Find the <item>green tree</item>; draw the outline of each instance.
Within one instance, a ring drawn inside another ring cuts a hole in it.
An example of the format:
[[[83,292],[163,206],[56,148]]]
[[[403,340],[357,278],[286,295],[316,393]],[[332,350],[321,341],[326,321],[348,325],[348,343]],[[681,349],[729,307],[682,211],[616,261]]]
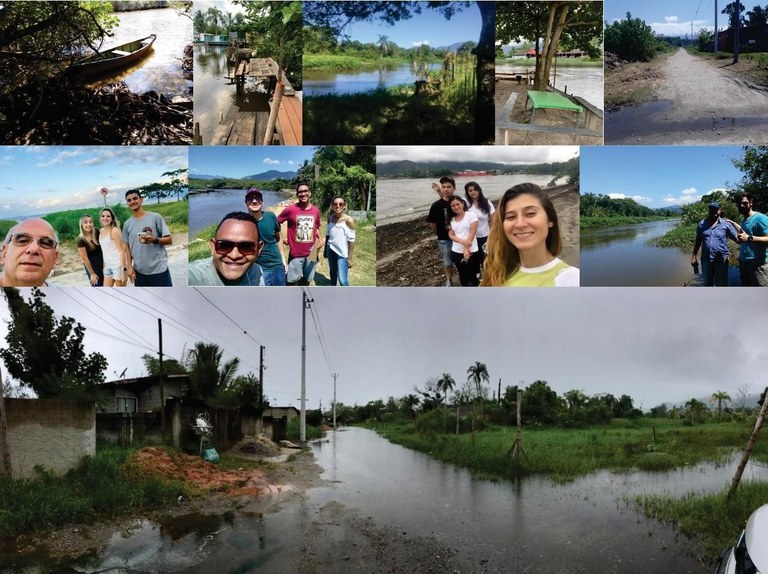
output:
[[[444,432],[447,432],[447,409],[446,400],[448,393],[454,389],[456,383],[452,376],[447,373],[443,373],[441,377],[437,381],[437,388],[442,393],[443,399],[443,406]]]
[[[698,50],[702,52],[706,51],[709,43],[713,41],[713,32],[703,28],[698,31],[697,40]],[[607,30],[606,32],[606,39],[607,37]]]
[[[257,376],[249,372],[246,376],[236,376],[226,391],[236,398],[236,404],[250,411],[258,417],[262,415],[269,406],[269,400],[264,396],[263,385]]]
[[[185,363],[190,379],[190,396],[196,400],[206,401],[214,397],[216,393],[224,390],[233,383],[240,361],[236,357],[222,364],[222,360],[224,351],[216,343],[195,342],[194,347],[187,352]]]
[[[526,422],[531,422],[546,425],[553,424],[557,421],[560,408],[560,400],[556,392],[550,388],[547,381],[537,380],[526,388],[523,393],[522,410],[522,416]]]
[[[639,61],[646,62],[652,59],[655,54],[656,39],[652,28],[639,18],[632,18],[631,13],[627,11],[625,20],[617,21],[605,27],[605,49],[628,61]]]
[[[717,403],[717,413],[719,419],[722,412],[722,406],[724,402],[730,402],[731,398],[726,391],[717,391],[711,395],[710,400],[711,403]]]
[[[160,370],[159,358],[149,354],[145,354],[141,357],[148,375],[151,376],[159,376]],[[175,374],[182,374],[186,373],[185,367],[175,359],[171,358],[164,358],[163,363],[163,370],[166,375]]]
[[[0,354],[9,375],[36,393],[39,398],[63,398],[85,400],[95,400],[100,384],[104,382],[107,360],[100,352],[86,353],[83,342],[85,328],[71,317],[56,317],[51,307],[45,303],[43,291],[33,288],[31,299],[26,302],[16,288],[3,288],[11,318],[6,337],[7,347],[0,349]]]
[[[481,29],[477,45],[475,49],[477,86],[475,112],[474,140],[477,144],[493,140],[494,136],[493,122],[495,115],[494,91],[495,87],[495,61],[494,28],[496,3],[484,1],[470,2],[466,1],[454,2],[433,1],[425,2],[408,0],[395,2],[383,0],[363,1],[357,0],[341,2],[309,2],[304,4],[304,20],[307,25],[334,31],[336,36],[341,35],[346,27],[355,21],[368,21],[379,20],[390,25],[411,18],[413,14],[420,14],[424,7],[437,10],[449,19],[457,12],[466,8],[473,4],[478,8],[481,18]]]
[[[551,2],[524,1],[520,2],[501,2],[497,4],[497,12],[496,41],[506,44],[527,39],[537,43],[537,54],[534,90],[547,90],[551,66],[561,45],[565,48],[580,48],[592,56],[599,55],[599,44],[603,33],[602,5],[598,2],[549,1]],[[538,43],[540,39],[542,43],[540,49]]]
[[[416,410],[420,404],[420,400],[418,396],[414,394],[408,394],[400,399],[401,411],[409,416],[414,420],[416,416]]]
[[[479,400],[479,411],[481,417],[483,410],[483,400],[485,392],[483,383],[489,383],[489,375],[485,364],[477,361],[467,369],[468,382],[474,385],[476,394],[472,410],[472,442],[474,446],[478,414],[476,406],[477,401]]]
[[[686,415],[690,421],[691,425],[697,422],[702,422],[709,411],[705,403],[693,398],[685,403],[685,409]]]
[[[746,12],[747,22],[749,26],[759,27],[763,27],[768,25],[768,5],[765,9],[759,5],[755,5],[751,10]]]
[[[752,194],[754,199],[753,206],[756,211],[768,212],[768,146],[744,146],[743,151],[743,158],[732,160],[733,164],[743,173],[741,181],[735,192],[731,195],[731,199],[738,199],[738,194],[744,192]]]

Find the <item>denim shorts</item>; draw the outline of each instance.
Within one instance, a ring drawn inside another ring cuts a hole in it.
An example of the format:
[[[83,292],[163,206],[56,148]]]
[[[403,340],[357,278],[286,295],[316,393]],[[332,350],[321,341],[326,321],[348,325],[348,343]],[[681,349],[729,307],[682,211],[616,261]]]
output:
[[[123,278],[123,272],[121,267],[104,267],[104,276],[109,277],[116,281],[121,281]]]
[[[451,257],[451,254],[453,241],[449,239],[450,240],[438,240],[439,247],[442,261],[444,267],[451,267],[453,264]]]

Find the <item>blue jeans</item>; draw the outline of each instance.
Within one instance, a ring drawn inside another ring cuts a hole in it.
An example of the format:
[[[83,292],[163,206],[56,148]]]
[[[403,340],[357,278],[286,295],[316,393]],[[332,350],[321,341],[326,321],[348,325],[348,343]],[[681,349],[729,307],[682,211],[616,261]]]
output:
[[[337,281],[340,286],[349,286],[348,273],[348,259],[338,256],[332,249],[328,249],[328,259],[330,274],[331,286],[337,286]]]
[[[285,268],[281,266],[282,267],[270,269],[262,269],[265,286],[286,286],[286,275]]]

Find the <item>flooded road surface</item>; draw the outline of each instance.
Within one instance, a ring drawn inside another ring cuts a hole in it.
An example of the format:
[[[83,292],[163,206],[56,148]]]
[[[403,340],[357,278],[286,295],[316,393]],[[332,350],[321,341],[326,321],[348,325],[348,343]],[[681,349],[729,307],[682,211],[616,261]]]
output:
[[[94,78],[93,85],[112,83],[122,79],[130,90],[138,94],[152,90],[169,97],[178,96],[188,96],[192,83],[192,78],[185,78],[181,68],[181,62],[185,46],[192,43],[192,27],[190,19],[177,13],[175,9],[162,9],[142,10],[116,13],[121,23],[113,30],[115,37],[105,39],[104,49],[113,47],[145,37],[153,33],[158,36],[149,55],[140,61],[128,67]]]
[[[311,446],[326,483],[304,493],[272,498],[270,511],[256,510],[255,502],[219,517],[197,513],[158,521],[136,520],[133,528],[114,534],[107,548],[74,566],[77,572],[98,572],[112,567],[113,572],[280,573],[339,572],[426,572],[429,562],[434,572],[523,573],[702,573],[712,571],[689,554],[692,543],[667,526],[645,518],[626,503],[626,498],[646,493],[682,494],[720,490],[728,485],[737,463],[696,465],[667,473],[638,472],[623,474],[600,472],[561,486],[543,478],[528,478],[515,482],[476,479],[466,470],[435,461],[426,455],[389,443],[371,430],[349,428]],[[768,479],[768,469],[749,465],[743,480]],[[27,573],[50,571],[43,569],[27,569]]]

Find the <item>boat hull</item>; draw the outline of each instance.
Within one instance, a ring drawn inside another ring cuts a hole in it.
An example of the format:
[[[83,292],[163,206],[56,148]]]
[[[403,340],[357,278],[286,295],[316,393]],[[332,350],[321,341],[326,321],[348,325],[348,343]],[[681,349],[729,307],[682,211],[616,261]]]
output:
[[[146,57],[150,52],[156,37],[155,33],[145,38],[116,47],[90,57],[80,62],[70,66],[70,70],[80,76],[92,76],[100,74],[125,67]]]

